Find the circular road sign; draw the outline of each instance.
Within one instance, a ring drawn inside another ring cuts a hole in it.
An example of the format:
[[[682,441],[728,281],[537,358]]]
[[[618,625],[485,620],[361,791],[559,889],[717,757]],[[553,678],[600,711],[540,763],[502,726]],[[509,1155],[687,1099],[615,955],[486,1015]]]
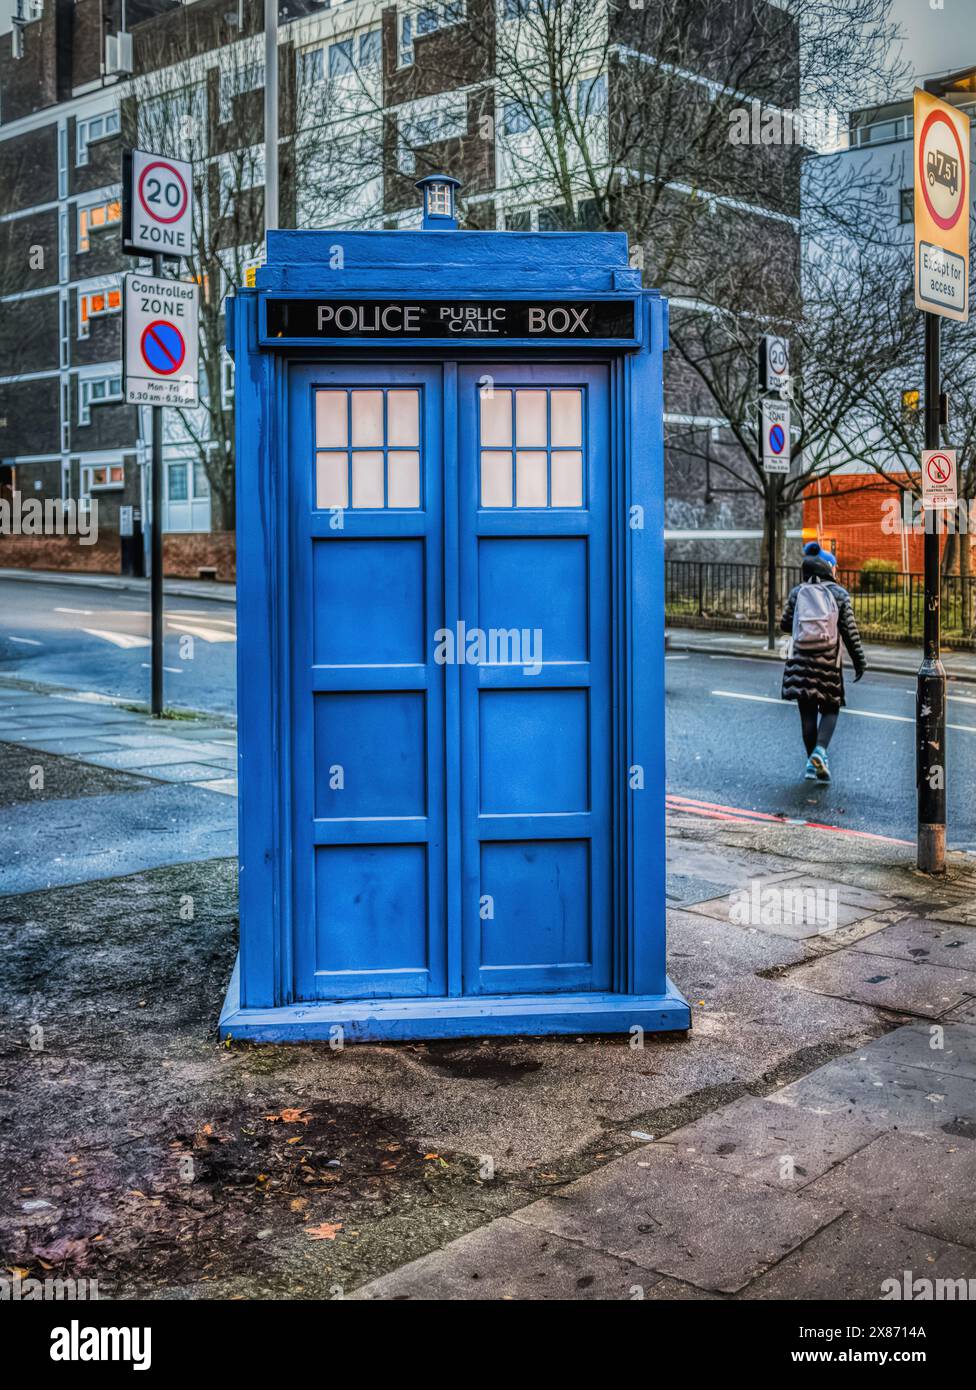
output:
[[[171,224],[181,219],[187,210],[189,195],[186,183],[179,171],[165,160],[155,160],[142,170],[138,180],[137,193],[140,202],[147,216],[158,223]]]
[[[771,450],[776,454],[780,454],[784,448],[785,442],[785,433],[783,427],[779,424],[774,424],[769,431],[769,442]]]
[[[785,344],[782,339],[776,338],[769,343],[769,364],[772,372],[779,376],[785,374],[788,368],[788,356]]]
[[[955,126],[941,110],[933,110],[928,116],[923,126],[918,144],[919,154],[919,184],[927,209],[935,223],[943,230],[950,231],[960,218],[966,202],[966,176],[967,154],[964,150]]]
[[[140,343],[140,348],[143,359],[154,374],[168,376],[179,370],[186,356],[186,345],[180,330],[173,324],[165,320],[158,320],[149,324],[143,332]]]
[[[936,453],[927,460],[926,467],[927,474],[932,483],[940,485],[945,483],[950,479],[952,471],[952,463],[945,455]]]

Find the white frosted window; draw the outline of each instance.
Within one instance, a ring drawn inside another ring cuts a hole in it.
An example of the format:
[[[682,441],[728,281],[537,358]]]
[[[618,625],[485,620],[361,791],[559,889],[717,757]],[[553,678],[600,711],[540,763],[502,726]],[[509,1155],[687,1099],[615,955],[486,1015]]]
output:
[[[316,460],[316,506],[321,508],[348,507],[348,456],[344,451],[332,453],[318,453]]]
[[[388,407],[387,441],[390,446],[419,446],[419,392],[415,390],[390,390],[387,396]]]
[[[516,445],[521,446],[547,446],[547,392],[543,390],[520,390],[516,391]]]
[[[550,403],[551,415],[551,436],[550,443],[553,448],[564,447],[582,447],[582,392],[578,390],[552,390]]]
[[[318,448],[344,448],[348,445],[347,430],[347,391],[323,390],[316,393],[316,443]]]
[[[583,503],[583,486],[582,453],[578,451],[553,451],[551,458],[551,506],[556,507],[580,507]]]
[[[490,394],[482,392],[480,399],[481,433],[481,446],[488,448],[510,448],[512,443],[512,394],[510,390],[495,390]]]
[[[390,450],[388,457],[388,506],[393,507],[403,507],[416,508],[420,506],[420,488],[419,453],[415,451],[404,451]]]
[[[481,454],[481,506],[486,507],[512,507],[512,456],[510,452],[494,450],[483,450]]]
[[[545,450],[538,451],[518,451],[516,458],[516,485],[517,507],[547,507],[547,455]]]
[[[423,505],[420,442],[420,391],[415,388],[377,388],[356,387],[315,391],[315,506],[319,508],[347,507],[362,508],[419,508]]]
[[[352,446],[382,446],[384,441],[383,434],[383,392],[379,390],[362,390],[352,390]]]
[[[382,508],[384,504],[384,461],[382,451],[354,451],[352,455],[352,504],[354,508]]]

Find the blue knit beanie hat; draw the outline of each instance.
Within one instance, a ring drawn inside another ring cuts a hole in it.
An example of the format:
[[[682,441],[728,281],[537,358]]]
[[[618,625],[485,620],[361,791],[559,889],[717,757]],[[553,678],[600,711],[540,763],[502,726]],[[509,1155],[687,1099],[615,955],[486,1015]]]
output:
[[[835,566],[837,562],[835,556],[830,552],[821,548],[818,541],[810,541],[804,546],[803,553],[804,557],[817,558],[821,559],[831,566]]]

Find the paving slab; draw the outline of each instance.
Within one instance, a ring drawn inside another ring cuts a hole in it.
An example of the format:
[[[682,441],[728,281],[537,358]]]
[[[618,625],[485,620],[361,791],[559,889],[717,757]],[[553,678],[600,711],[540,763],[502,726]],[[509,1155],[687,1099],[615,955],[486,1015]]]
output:
[[[199,761],[201,756],[199,744],[182,748],[176,746],[133,748],[98,754],[87,760],[95,765],[126,770],[140,767],[144,769],[157,765],[163,765],[180,762]]]
[[[168,782],[198,783],[203,781],[215,779],[216,775],[225,769],[208,764],[192,762],[175,762],[167,764],[150,764],[143,767],[130,767],[129,771]]]
[[[798,1191],[882,1133],[882,1125],[843,1115],[826,1116],[750,1097],[712,1112],[699,1120],[668,1135],[654,1145],[679,1157],[786,1191]]]
[[[228,857],[236,853],[236,808],[229,799],[193,786],[154,784],[144,790],[35,804],[22,804],[16,807],[16,835],[8,837],[9,846],[0,865],[0,894],[6,895],[124,875],[159,866]]]
[[[972,973],[913,961],[904,961],[865,952],[859,949],[843,949],[798,968],[788,976],[788,983],[796,988],[870,1004],[875,1007],[937,1019],[968,996],[973,991],[974,979]]]
[[[936,1073],[976,1079],[976,1027],[959,1022],[946,1021],[937,1023],[916,1022],[894,1030],[869,1044],[865,1050],[872,1058]]]
[[[745,1286],[752,1278],[839,1215],[839,1209],[770,1190],[768,1186],[687,1162],[650,1146],[611,1163],[564,1189],[558,1197],[544,1199],[516,1212],[516,1219],[708,1290],[731,1293]]]
[[[852,1212],[826,1227],[736,1295],[739,1300],[784,1300],[874,1301],[892,1297],[895,1287],[904,1289],[906,1270],[909,1280],[970,1279],[976,1274],[976,1255],[968,1248]]]
[[[831,1203],[967,1247],[976,1247],[976,1206],[972,1200],[976,1185],[976,1142],[963,1138],[926,1136],[892,1131],[876,1139],[808,1186],[804,1196]]]
[[[238,793],[238,783],[235,777],[212,780],[206,780],[195,783],[199,787],[222,794],[236,797]]]
[[[114,745],[111,741],[88,734],[75,734],[64,737],[39,740],[34,738],[22,745],[40,751],[75,757],[82,754],[104,751],[111,751]]]
[[[602,1252],[560,1238],[516,1220],[501,1218],[361,1288],[350,1296],[352,1300],[430,1300],[443,1301],[476,1300],[563,1301],[630,1300],[643,1295],[659,1278],[646,1270]]]
[[[969,1078],[930,1073],[921,1068],[898,1065],[872,1056],[869,1049],[851,1058],[829,1064],[770,1094],[768,1098],[773,1103],[794,1106],[830,1117],[848,1115],[868,1124],[878,1123],[884,1128],[906,1128],[927,1133],[946,1132],[946,1125],[976,1124],[976,1088]]]
[[[970,1025],[976,1025],[976,998],[969,998],[945,1015],[945,1020]]]
[[[862,952],[941,966],[946,968],[976,972],[976,929],[930,918],[906,917],[859,941],[857,949]],[[976,975],[970,990],[976,995]]]

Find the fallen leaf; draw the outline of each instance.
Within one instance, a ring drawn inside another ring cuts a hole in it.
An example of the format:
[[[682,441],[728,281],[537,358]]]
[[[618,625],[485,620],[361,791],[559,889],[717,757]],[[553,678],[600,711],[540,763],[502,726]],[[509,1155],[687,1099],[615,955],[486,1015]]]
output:
[[[309,1227],[306,1233],[309,1238],[313,1240],[334,1240],[337,1234],[342,1228],[342,1223],[329,1223],[327,1222],[315,1227]]]

